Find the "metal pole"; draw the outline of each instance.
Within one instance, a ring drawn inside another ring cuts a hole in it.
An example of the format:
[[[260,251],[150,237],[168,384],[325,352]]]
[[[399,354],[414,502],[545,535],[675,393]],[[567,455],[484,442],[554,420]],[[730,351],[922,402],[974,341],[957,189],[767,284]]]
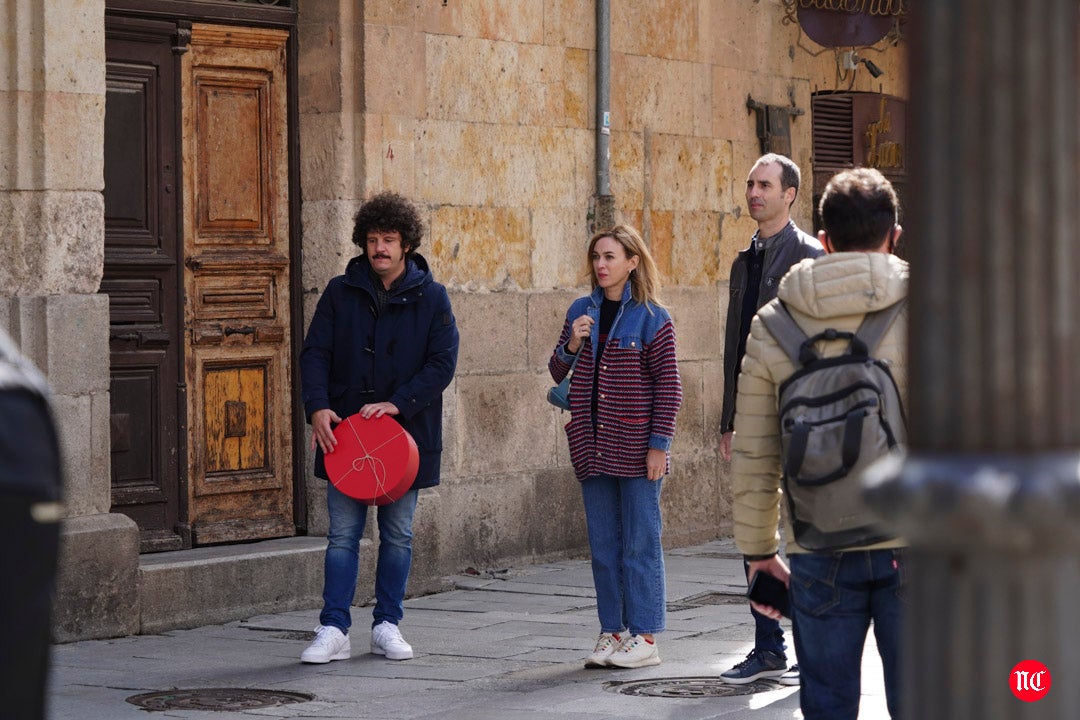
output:
[[[605,229],[614,226],[614,198],[611,193],[609,172],[610,154],[610,86],[611,62],[610,36],[611,14],[609,0],[597,0],[596,5],[596,148],[595,152],[596,182],[594,229]]]
[[[1078,170],[1077,0],[937,0],[912,4],[913,193],[907,216],[911,241],[910,455],[870,481],[869,501],[912,541],[904,673],[904,716],[913,720],[1045,718],[1080,718],[1080,612],[1080,364],[1080,237],[1077,232]],[[1014,698],[1014,665],[1032,659],[1043,663],[1051,673],[1051,689],[1037,702]]]

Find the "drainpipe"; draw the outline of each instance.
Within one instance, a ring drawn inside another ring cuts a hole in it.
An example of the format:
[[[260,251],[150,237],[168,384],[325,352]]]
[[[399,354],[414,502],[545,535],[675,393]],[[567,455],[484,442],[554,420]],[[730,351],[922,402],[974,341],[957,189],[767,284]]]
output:
[[[614,197],[611,193],[609,172],[610,152],[610,29],[611,20],[610,0],[596,0],[596,145],[595,156],[596,178],[596,192],[594,198],[594,208],[593,225],[594,230],[611,228],[614,224]]]

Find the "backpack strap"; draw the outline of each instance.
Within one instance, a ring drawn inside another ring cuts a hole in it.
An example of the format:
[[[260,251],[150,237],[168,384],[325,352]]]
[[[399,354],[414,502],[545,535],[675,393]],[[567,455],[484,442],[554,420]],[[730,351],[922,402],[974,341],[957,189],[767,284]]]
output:
[[[782,301],[776,298],[759,309],[757,315],[770,333],[796,366],[801,366],[817,358],[817,354],[810,350],[812,356],[807,358],[805,354],[807,336],[792,317]]]
[[[852,344],[855,345],[855,340],[861,341],[865,346],[867,354],[872,354],[902,310],[906,307],[907,298],[905,297],[892,305],[875,312],[867,314],[856,332]]]

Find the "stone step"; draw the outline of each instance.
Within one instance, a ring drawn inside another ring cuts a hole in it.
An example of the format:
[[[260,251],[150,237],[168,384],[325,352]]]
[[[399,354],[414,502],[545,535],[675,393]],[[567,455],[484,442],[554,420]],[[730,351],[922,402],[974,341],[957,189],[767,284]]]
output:
[[[140,634],[229,622],[265,613],[277,613],[321,606],[323,563],[326,541],[325,537],[295,537],[262,541],[248,544],[198,548],[180,551],[140,555],[139,560]],[[365,538],[361,543],[361,565],[358,589],[369,595],[374,583],[372,542]]]

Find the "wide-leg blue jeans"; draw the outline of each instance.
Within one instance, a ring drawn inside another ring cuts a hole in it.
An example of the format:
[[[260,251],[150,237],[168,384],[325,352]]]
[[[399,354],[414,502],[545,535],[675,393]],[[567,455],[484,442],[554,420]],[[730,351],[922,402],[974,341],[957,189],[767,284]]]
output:
[[[350,608],[356,590],[359,561],[359,544],[365,528],[368,506],[344,494],[328,482],[327,501],[329,520],[328,544],[324,562],[324,605],[319,622],[325,626],[334,626],[347,634],[351,624]],[[411,563],[412,524],[419,490],[413,489],[394,503],[377,507],[377,517],[380,541],[376,568],[374,625],[384,621],[398,624],[403,616],[403,604]]]
[[[648,634],[664,631],[666,617],[664,557],[661,542],[662,523],[659,503],[662,480],[651,481],[646,478],[623,478],[599,474],[581,482],[592,561],[592,569],[597,600],[598,614],[602,632],[620,632],[626,629],[635,634]]]
[[[882,660],[888,709],[893,718],[898,718],[901,626],[904,609],[904,571],[902,550],[875,550],[835,553],[791,553],[789,557],[791,570],[790,586],[796,651],[801,673],[800,705],[805,720],[854,720],[858,717],[861,688],[861,664],[866,635],[872,620],[877,646]]]

